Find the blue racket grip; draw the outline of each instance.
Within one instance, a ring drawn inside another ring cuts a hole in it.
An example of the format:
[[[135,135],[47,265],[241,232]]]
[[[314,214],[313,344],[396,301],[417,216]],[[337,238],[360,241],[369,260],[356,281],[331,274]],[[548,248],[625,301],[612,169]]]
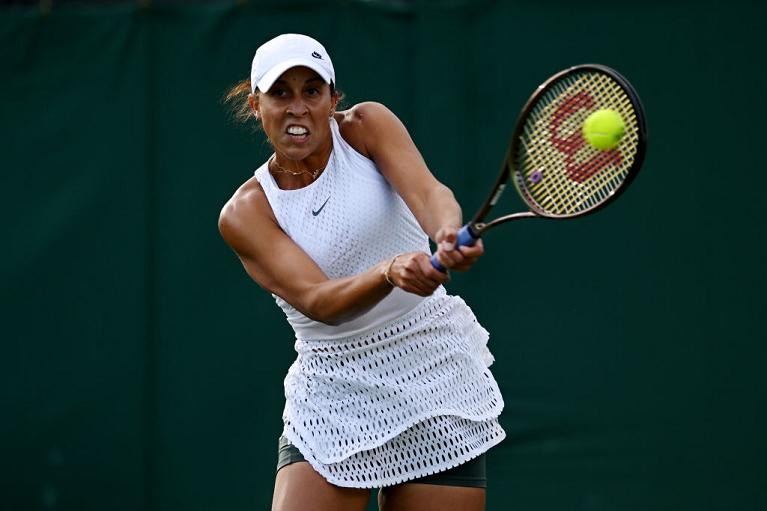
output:
[[[469,224],[466,224],[458,231],[456,244],[456,248],[462,246],[473,246],[479,238],[474,236],[469,229]],[[444,273],[446,270],[439,262],[434,254],[433,254],[430,259],[432,266],[439,271]]]

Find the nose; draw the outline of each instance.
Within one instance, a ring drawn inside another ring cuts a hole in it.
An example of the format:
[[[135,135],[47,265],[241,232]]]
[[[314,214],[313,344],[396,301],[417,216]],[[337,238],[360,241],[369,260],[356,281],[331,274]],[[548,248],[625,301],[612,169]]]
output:
[[[287,114],[297,116],[302,116],[308,112],[308,108],[305,102],[301,96],[297,95],[288,105]]]

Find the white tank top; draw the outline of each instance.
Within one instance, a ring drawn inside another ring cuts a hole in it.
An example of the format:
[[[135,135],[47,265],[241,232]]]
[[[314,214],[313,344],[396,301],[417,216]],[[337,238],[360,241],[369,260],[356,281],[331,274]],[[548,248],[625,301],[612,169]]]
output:
[[[285,379],[284,434],[322,477],[337,486],[367,488],[388,486],[452,468],[483,453],[506,436],[497,419],[503,407],[502,395],[488,367],[494,360],[487,346],[488,334],[460,297],[447,295],[442,287],[426,299],[396,289],[369,312],[336,327],[310,320],[280,298],[275,297],[296,332],[296,358]],[[336,121],[330,121],[334,147],[326,170],[309,186],[295,190],[280,190],[265,165],[255,171],[281,227],[332,278],[357,274],[402,251],[429,251],[428,239],[403,201],[380,174],[372,161],[359,154],[341,137]]]
[[[351,147],[341,136],[337,122],[331,118],[330,123],[333,145],[328,164],[322,174],[308,186],[293,190],[281,190],[268,170],[267,161],[254,174],[264,190],[276,218],[282,230],[313,259],[330,279],[355,275],[365,271],[377,263],[390,258],[399,253],[417,251],[429,252],[428,238],[403,200],[380,173],[374,163]],[[422,297],[395,288],[391,293],[369,311],[340,325],[332,326],[308,318],[280,297],[273,295],[299,339],[323,339],[352,335],[385,323],[408,312],[422,301]]]

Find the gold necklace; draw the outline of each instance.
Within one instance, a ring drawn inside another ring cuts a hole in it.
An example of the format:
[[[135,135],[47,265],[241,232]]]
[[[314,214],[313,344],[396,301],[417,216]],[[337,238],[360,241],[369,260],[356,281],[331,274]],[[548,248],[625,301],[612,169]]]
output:
[[[287,173],[294,176],[298,176],[302,174],[307,174],[311,176],[313,180],[317,178],[318,174],[328,165],[313,171],[304,170],[296,171],[284,168],[278,164],[275,158],[275,154],[270,157],[269,163],[273,163],[277,168],[272,170],[278,172]]]

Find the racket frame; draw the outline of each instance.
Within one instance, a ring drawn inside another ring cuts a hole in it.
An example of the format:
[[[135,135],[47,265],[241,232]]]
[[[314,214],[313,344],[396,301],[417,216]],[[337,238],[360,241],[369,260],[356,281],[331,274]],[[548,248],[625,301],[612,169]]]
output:
[[[599,64],[581,64],[563,70],[555,74],[539,85],[524,105],[517,119],[500,172],[491,192],[466,227],[472,237],[478,238],[489,229],[506,222],[524,218],[537,218],[568,219],[588,215],[602,208],[623,193],[633,180],[641,167],[646,153],[647,131],[644,109],[637,93],[628,80],[615,70],[607,66]],[[635,156],[627,175],[619,187],[612,192],[608,198],[581,212],[564,215],[552,215],[540,209],[528,198],[523,176],[520,169],[515,168],[514,157],[519,148],[526,120],[531,110],[536,106],[540,96],[547,92],[552,85],[568,75],[590,70],[598,71],[609,76],[618,83],[627,95],[635,111],[638,133],[638,142]],[[513,182],[518,193],[530,210],[501,216],[488,222],[483,221],[499,199],[513,174]]]
[[[633,86],[619,73],[610,67],[599,64],[581,64],[563,70],[553,75],[540,85],[536,89],[524,105],[516,121],[502,166],[491,192],[471,220],[459,230],[456,242],[456,246],[473,246],[484,233],[495,226],[514,220],[526,218],[547,218],[559,220],[585,216],[600,209],[622,194],[636,176],[644,160],[647,140],[647,130],[644,108]],[[568,75],[589,70],[598,71],[609,76],[618,83],[629,99],[634,109],[637,123],[637,147],[633,162],[621,184],[606,198],[593,206],[577,213],[558,215],[550,214],[539,208],[529,199],[521,170],[514,167],[514,157],[520,146],[527,116],[536,105],[540,97],[550,89],[552,85]],[[505,215],[486,222],[485,218],[498,201],[513,174],[515,189],[530,210]],[[430,260],[433,266],[440,271],[446,271],[433,253]]]

